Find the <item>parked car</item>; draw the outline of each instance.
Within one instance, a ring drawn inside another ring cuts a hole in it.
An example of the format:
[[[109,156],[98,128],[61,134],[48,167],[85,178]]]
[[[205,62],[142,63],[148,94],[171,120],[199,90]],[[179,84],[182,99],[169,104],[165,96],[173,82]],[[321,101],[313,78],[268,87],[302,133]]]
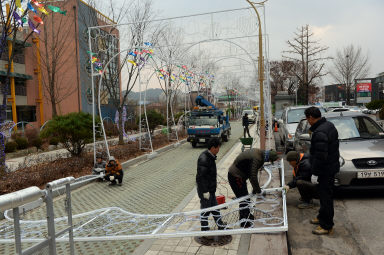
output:
[[[304,110],[311,106],[290,106],[292,107],[287,107],[284,111],[282,115],[282,119],[277,122],[280,124],[279,133],[281,145],[284,145],[284,149],[285,153],[290,152],[288,151],[293,150],[294,146],[294,141],[296,129],[301,119],[305,118]],[[319,107],[322,113],[326,113],[325,112],[324,108]]]
[[[251,110],[243,110],[242,115],[243,116],[244,116],[246,112],[248,115],[249,123],[255,123],[257,120],[257,115],[255,111]]]
[[[340,145],[340,171],[335,177],[335,186],[341,188],[384,188],[384,131],[374,120],[365,114],[354,112],[332,112],[324,115],[326,119],[334,124],[339,133]],[[310,146],[310,136],[308,132],[310,126],[304,118],[299,124],[296,131],[294,145],[296,150],[300,152],[309,152]]]

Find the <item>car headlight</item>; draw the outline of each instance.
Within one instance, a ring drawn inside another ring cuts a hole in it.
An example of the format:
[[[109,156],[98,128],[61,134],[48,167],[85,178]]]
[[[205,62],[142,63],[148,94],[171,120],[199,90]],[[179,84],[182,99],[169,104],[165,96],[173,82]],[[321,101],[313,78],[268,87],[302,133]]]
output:
[[[339,159],[340,167],[344,166],[345,162],[344,158],[340,156]]]
[[[294,138],[294,134],[288,134],[288,139],[293,139]]]

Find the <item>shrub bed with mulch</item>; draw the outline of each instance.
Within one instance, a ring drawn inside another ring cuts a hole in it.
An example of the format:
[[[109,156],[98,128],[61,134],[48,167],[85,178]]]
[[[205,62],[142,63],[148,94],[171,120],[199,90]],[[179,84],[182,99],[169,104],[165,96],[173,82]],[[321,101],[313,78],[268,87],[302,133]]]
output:
[[[37,186],[41,188],[45,188],[46,183],[58,179],[70,176],[77,178],[83,176],[91,174],[93,165],[93,153],[89,153],[87,154],[83,154],[82,157],[74,157],[56,160],[51,162],[47,162],[17,170],[17,171],[5,174],[0,180],[0,195],[16,191],[32,186]],[[145,152],[139,150],[139,146],[138,141],[126,144],[110,147],[110,154],[114,156],[119,162],[124,162],[128,160],[139,156],[145,153]],[[154,149],[158,149],[167,145],[170,144],[166,135],[162,134],[154,137],[152,141],[153,147]],[[187,137],[183,133],[180,137],[181,139]]]

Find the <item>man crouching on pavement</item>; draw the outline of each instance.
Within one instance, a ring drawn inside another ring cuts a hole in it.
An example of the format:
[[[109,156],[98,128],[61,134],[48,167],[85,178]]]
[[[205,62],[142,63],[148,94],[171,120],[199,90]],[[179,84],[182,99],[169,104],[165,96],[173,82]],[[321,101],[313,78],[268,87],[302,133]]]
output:
[[[276,151],[272,150],[262,150],[253,148],[255,149],[247,150],[239,154],[229,169],[228,176],[228,180],[231,187],[233,191],[237,198],[249,195],[246,180],[249,179],[253,189],[252,194],[261,193],[261,191],[258,180],[258,174],[259,170],[264,164],[264,162],[273,162],[278,159]],[[251,213],[249,207],[249,200],[245,200],[239,204],[239,214],[240,226],[244,228],[248,228],[253,226],[254,217]]]
[[[123,172],[121,164],[112,156],[110,156],[108,163],[106,167],[106,173],[105,178],[106,180],[112,182],[108,185],[117,185],[121,186],[122,184],[123,176]],[[119,182],[117,183],[116,183],[116,179]]]
[[[295,151],[290,151],[287,155],[286,159],[293,168],[293,180],[288,183],[284,188],[287,191],[296,187],[298,188],[301,198],[302,203],[298,204],[298,209],[304,209],[313,208],[313,198],[318,198],[317,185],[312,183],[311,180],[312,173],[311,172],[311,167],[309,155],[303,153],[299,153]]]
[[[201,153],[198,159],[196,180],[197,186],[197,191],[200,201],[201,209],[212,207],[218,205],[215,194],[217,186],[217,170],[215,161],[220,148],[220,141],[216,138],[208,140],[208,149]],[[217,225],[219,230],[225,229],[226,225],[221,219],[221,215],[219,211],[215,210],[201,213],[201,231],[209,231],[208,221],[208,217],[211,213]]]

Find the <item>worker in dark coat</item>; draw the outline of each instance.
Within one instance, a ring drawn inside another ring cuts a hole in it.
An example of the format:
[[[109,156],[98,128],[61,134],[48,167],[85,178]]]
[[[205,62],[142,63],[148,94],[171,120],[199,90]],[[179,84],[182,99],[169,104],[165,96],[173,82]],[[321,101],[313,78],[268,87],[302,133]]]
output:
[[[242,117],[242,124],[244,131],[244,138],[246,138],[246,132],[248,135],[248,137],[251,137],[249,131],[249,122],[248,113],[244,113],[246,114]]]
[[[217,170],[215,161],[220,148],[220,141],[216,138],[208,140],[208,149],[201,153],[198,159],[197,166],[197,176],[196,174],[197,191],[200,201],[201,209],[204,209],[218,205],[215,194],[217,186]],[[201,212],[201,231],[209,231],[208,222],[208,217],[211,213],[217,225],[219,230],[225,229],[226,225],[221,219],[220,211],[216,210]]]
[[[288,162],[293,168],[293,179],[283,188],[287,191],[297,187],[301,196],[302,203],[298,204],[298,209],[304,209],[313,208],[313,198],[318,198],[317,189],[317,185],[311,182],[312,173],[311,168],[310,159],[308,154],[300,153],[293,151],[289,151],[286,158]]]
[[[273,162],[278,159],[276,151],[270,150],[271,151],[266,151],[254,148],[254,149],[247,150],[239,154],[229,169],[228,176],[228,180],[231,187],[233,191],[237,198],[249,195],[246,182],[248,178],[249,179],[253,189],[252,194],[261,193],[261,189],[259,185],[258,178],[258,174],[259,170],[264,164],[264,162]],[[251,227],[254,217],[251,213],[248,207],[250,201],[247,200],[240,203],[239,208],[239,218],[241,227]]]
[[[325,118],[322,118],[320,110],[316,107],[310,107],[305,110],[305,115],[308,122],[311,126],[310,131],[312,132],[310,154],[312,174],[318,176],[318,193],[320,201],[320,207],[318,215],[315,219],[311,220],[311,223],[320,225],[316,229],[311,232],[320,235],[325,234],[332,234],[334,224],[333,220],[334,214],[333,196],[334,182],[334,176],[340,169],[339,157],[340,159],[339,148],[338,131],[332,123],[327,121]]]

